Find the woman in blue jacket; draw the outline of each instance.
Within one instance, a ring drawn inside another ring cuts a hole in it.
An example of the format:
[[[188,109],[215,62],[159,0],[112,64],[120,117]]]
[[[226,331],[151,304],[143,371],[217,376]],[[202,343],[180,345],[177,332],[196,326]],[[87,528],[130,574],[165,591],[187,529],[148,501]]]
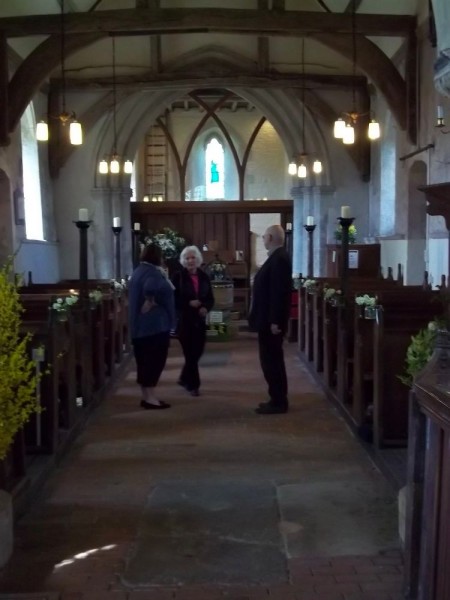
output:
[[[168,403],[158,400],[155,394],[155,389],[166,363],[170,340],[170,331],[175,328],[176,322],[173,286],[162,271],[161,267],[162,259],[162,252],[158,245],[150,244],[143,249],[140,263],[134,271],[130,281],[129,290],[129,310],[130,332],[137,368],[137,383],[141,386],[142,394],[141,407],[148,409],[163,409],[171,407]]]

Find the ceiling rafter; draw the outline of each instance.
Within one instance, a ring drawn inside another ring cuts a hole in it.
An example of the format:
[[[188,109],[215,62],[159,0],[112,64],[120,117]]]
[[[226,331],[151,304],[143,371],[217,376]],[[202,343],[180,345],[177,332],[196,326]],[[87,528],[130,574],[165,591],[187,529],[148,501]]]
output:
[[[137,35],[224,32],[243,35],[294,36],[318,33],[351,33],[352,21],[351,13],[340,13],[293,11],[275,11],[264,9],[206,9],[202,8],[176,9],[140,8],[66,14],[66,33],[84,33]],[[373,14],[358,14],[358,33],[371,36],[405,36],[416,26],[416,17],[406,15]],[[48,15],[31,15],[24,17],[9,17],[0,19],[0,28],[7,37],[20,37],[32,35],[54,35],[60,32],[60,15],[50,14]]]

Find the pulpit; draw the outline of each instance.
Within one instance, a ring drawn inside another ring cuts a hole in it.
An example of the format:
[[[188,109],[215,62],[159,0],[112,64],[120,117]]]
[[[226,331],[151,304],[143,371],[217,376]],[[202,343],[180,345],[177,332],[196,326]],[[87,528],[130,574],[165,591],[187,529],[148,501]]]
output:
[[[380,274],[380,244],[352,244],[348,246],[348,259],[349,277],[378,277]],[[341,271],[342,249],[340,244],[334,244],[332,245],[327,245],[326,264],[326,271],[327,277],[339,278]]]

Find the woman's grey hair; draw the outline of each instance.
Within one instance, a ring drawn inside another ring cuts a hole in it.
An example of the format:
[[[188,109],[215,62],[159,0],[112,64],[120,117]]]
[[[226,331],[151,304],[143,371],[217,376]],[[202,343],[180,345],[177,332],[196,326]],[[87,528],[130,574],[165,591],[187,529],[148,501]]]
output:
[[[194,253],[194,254],[196,258],[196,267],[200,267],[203,262],[203,258],[201,253],[197,246],[193,245],[184,248],[181,253],[179,259],[180,264],[184,267],[186,267],[186,257],[188,253]]]

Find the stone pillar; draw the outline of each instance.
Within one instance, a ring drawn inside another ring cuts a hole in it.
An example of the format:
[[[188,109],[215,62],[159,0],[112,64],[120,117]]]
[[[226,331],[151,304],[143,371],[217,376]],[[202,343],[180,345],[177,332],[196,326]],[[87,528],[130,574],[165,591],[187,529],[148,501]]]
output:
[[[91,245],[94,265],[94,273],[91,277],[103,279],[114,279],[114,236],[112,231],[113,217],[120,217],[123,229],[121,233],[121,272],[123,277],[132,273],[132,245],[131,222],[129,202],[132,192],[129,187],[106,187],[102,188],[96,188],[90,192],[96,204],[94,221],[92,225],[89,243]]]
[[[325,210],[322,210],[322,205],[330,196],[334,194],[334,189],[329,186],[298,186],[291,189],[291,196],[293,200],[293,273],[301,273],[306,274],[307,270],[308,236],[303,226],[305,225],[307,216],[313,216],[317,226],[314,232],[314,254],[313,269],[316,276],[323,276],[325,272],[327,232],[327,212],[326,207],[328,203],[325,206]]]
[[[437,44],[438,56],[434,68],[434,76],[435,86],[438,91],[445,96],[450,97],[450,2],[447,0],[432,0],[433,10],[436,26]]]

